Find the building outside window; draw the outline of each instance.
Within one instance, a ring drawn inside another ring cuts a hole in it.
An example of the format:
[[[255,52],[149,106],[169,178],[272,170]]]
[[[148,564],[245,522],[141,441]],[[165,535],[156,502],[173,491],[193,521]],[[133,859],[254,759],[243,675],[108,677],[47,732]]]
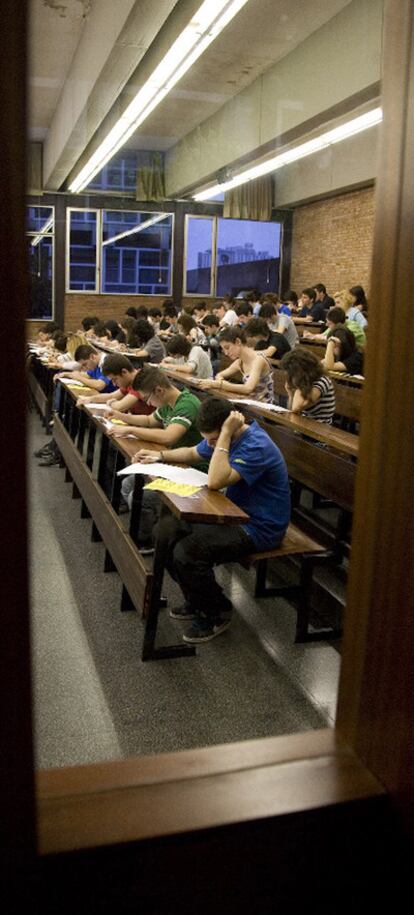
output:
[[[28,313],[28,318],[34,320],[52,320],[54,313],[54,208],[45,206],[27,206],[26,211],[27,233],[27,244],[30,290]]]
[[[98,237],[99,223],[97,210],[70,209],[66,212],[68,216],[69,248],[67,263],[67,291],[81,291],[98,292],[98,266],[97,262],[98,250]]]
[[[191,295],[207,295],[222,296],[229,294],[236,296],[244,290],[257,289],[262,292],[279,290],[279,279],[281,228],[280,223],[245,220],[226,219],[219,217],[200,217],[188,216],[186,222],[186,242],[185,293]]]
[[[103,210],[102,215],[102,266],[101,289],[103,293],[161,295],[169,295],[171,290],[172,244],[172,216],[164,213],[111,211]]]

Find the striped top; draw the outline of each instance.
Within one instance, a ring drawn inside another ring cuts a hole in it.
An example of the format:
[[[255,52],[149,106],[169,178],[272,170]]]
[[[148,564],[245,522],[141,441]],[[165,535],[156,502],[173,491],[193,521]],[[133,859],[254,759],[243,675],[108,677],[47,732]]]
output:
[[[317,402],[304,410],[302,414],[308,418],[311,418],[319,422],[323,422],[328,424],[332,424],[335,411],[335,394],[333,384],[331,379],[325,375],[313,383],[313,388],[317,388],[321,391],[321,395]]]
[[[251,393],[251,398],[260,402],[269,403],[273,403],[274,399],[274,388],[273,375],[268,361],[264,355],[260,354],[264,360],[268,370],[266,374],[262,374],[255,388]],[[249,380],[249,375],[243,372],[243,384]]]

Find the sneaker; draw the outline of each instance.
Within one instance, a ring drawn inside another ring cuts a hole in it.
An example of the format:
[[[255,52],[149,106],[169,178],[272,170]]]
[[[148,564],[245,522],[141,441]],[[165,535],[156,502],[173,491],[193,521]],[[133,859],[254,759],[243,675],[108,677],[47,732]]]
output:
[[[196,618],[197,615],[191,607],[185,604],[171,608],[169,615],[172,619],[178,620],[184,622],[190,621]]]
[[[155,552],[155,548],[151,541],[144,541],[140,543],[138,543],[138,547],[139,551],[143,556],[152,554]]]
[[[47,453],[43,458],[38,464],[38,466],[49,466],[56,465],[60,463],[60,457],[53,452],[51,453]]]
[[[50,442],[46,443],[43,447],[32,453],[36,457],[42,457],[48,454],[53,450],[53,445],[51,440]]]
[[[188,631],[183,636],[183,640],[188,643],[195,644],[202,643],[210,641],[223,632],[228,629],[231,623],[230,619],[226,620],[219,618],[214,621],[207,620],[201,617],[198,617]]]

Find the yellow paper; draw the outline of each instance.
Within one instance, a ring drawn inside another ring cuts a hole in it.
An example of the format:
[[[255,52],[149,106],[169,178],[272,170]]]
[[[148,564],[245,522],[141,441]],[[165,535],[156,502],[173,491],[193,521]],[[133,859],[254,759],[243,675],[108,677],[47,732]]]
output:
[[[81,391],[88,390],[86,391],[92,390],[83,384],[79,385],[70,384],[66,384],[66,388],[67,387],[72,390],[77,390]]]
[[[109,421],[113,424],[126,426],[127,424],[126,422],[117,418],[113,418],[109,417]]]
[[[200,491],[202,487],[198,485],[179,484],[162,478],[158,478],[143,487],[147,489],[165,492],[181,496],[190,496]]]

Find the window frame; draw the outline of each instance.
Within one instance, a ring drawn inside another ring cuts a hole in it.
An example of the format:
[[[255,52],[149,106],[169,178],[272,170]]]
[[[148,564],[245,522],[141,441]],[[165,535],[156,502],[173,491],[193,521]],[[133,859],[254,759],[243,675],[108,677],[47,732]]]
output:
[[[65,293],[70,294],[95,295],[99,294],[100,284],[101,258],[101,209],[93,207],[67,207],[66,212],[66,231],[65,254]],[[96,225],[96,247],[95,270],[95,288],[85,290],[77,289],[75,290],[70,288],[70,246],[71,216],[71,212],[89,212],[96,213],[97,220]]]
[[[50,318],[26,317],[27,322],[28,321],[39,323],[39,322],[46,323],[55,321],[55,275],[56,239],[56,220],[55,205],[51,204],[35,204],[26,202],[25,207],[25,213],[29,209],[45,209],[52,210],[53,222],[52,227],[52,231],[45,233],[45,237],[52,237],[52,314]],[[35,237],[39,235],[40,231],[29,231],[25,230],[25,238]]]
[[[100,252],[100,266],[99,289],[99,294],[109,296],[117,295],[128,296],[138,296],[142,297],[155,296],[161,298],[171,297],[173,288],[174,245],[175,227],[175,213],[161,210],[143,210],[117,209],[104,207],[100,209],[101,217]],[[171,256],[169,286],[169,292],[151,293],[147,293],[107,292],[102,291],[102,270],[103,256],[102,252],[103,246],[103,212],[109,213],[114,212],[121,212],[139,214],[148,214],[153,213],[154,215],[162,213],[167,217],[171,217],[171,249],[170,247]]]

